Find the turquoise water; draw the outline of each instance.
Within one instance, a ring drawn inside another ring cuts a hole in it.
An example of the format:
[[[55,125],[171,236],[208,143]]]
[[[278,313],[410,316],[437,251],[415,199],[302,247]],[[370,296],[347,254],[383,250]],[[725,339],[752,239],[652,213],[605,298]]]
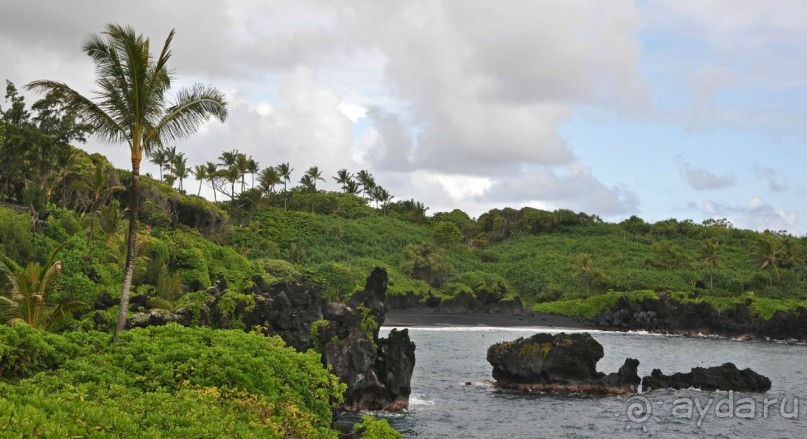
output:
[[[598,371],[615,372],[627,356],[640,360],[639,376],[649,375],[654,367],[666,373],[686,371],[695,366],[714,366],[731,361],[741,368],[749,367],[771,379],[773,388],[766,394],[737,394],[726,392],[707,392],[694,389],[678,391],[657,391],[631,397],[535,394],[527,394],[493,389],[491,385],[491,367],[485,359],[487,349],[491,344],[541,332],[561,332],[556,328],[409,328],[410,336],[417,346],[409,411],[401,414],[383,415],[408,438],[528,438],[551,437],[584,438],[617,437],[649,437],[660,438],[690,436],[735,438],[740,437],[807,437],[807,346],[701,337],[682,337],[632,333],[588,331],[604,346],[605,356],[598,364]],[[802,407],[795,406],[797,400],[803,401]],[[382,336],[391,329],[384,327]]]

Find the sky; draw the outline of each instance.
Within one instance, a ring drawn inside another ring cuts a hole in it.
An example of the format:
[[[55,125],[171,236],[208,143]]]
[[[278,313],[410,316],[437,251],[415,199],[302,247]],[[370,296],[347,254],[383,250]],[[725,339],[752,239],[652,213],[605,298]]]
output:
[[[728,218],[736,227],[807,234],[804,169],[807,164],[807,4],[802,0],[698,0],[610,1],[348,0],[269,0],[169,2],[0,0],[0,77],[21,86],[36,79],[58,80],[89,96],[94,89],[93,63],[80,49],[85,37],[111,23],[130,25],[159,48],[172,28],[176,30],[171,61],[177,89],[199,83],[215,86],[227,94],[230,114],[226,122],[211,121],[192,137],[176,143],[191,165],[216,160],[222,151],[236,149],[252,156],[263,167],[290,162],[295,182],[309,166],[318,166],[328,178],[324,189],[339,190],[332,178],[339,169],[367,170],[398,200],[416,199],[429,207],[429,214],[460,208],[475,217],[493,208],[528,206],[551,210],[562,208],[594,214],[614,223],[635,214],[646,220]],[[128,148],[91,139],[82,147],[108,156],[117,167],[129,168]],[[157,166],[146,164],[143,170],[157,175]]]

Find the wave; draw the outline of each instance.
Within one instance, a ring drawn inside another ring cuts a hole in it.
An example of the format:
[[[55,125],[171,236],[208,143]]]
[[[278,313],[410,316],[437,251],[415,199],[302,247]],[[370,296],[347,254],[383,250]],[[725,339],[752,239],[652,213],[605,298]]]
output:
[[[435,406],[435,401],[425,399],[423,394],[412,394],[409,398],[409,403],[410,407],[413,406]]]
[[[407,329],[410,331],[455,332],[490,332],[495,331],[518,332],[529,332],[533,333],[537,332],[554,333],[566,332],[567,333],[613,333],[613,331],[609,331],[590,329],[551,327],[544,327],[540,326],[528,327],[521,326],[517,327],[477,326],[382,326],[381,330],[402,329]]]

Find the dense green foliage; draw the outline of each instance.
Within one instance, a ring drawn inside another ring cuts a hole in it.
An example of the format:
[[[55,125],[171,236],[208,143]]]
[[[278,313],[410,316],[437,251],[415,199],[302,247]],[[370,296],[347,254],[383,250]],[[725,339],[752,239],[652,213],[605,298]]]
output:
[[[321,366],[318,354],[311,352],[302,354],[286,347],[280,339],[238,331],[218,331],[204,328],[190,329],[174,325],[124,332],[120,343],[109,346],[107,334],[73,332],[61,337],[18,325],[0,328],[0,353],[4,367],[0,374],[6,383],[2,385],[0,432],[4,435],[50,437],[337,437],[331,429],[331,410],[340,402],[344,386]]]
[[[403,435],[390,426],[386,419],[375,419],[371,416],[366,415],[362,417],[362,422],[358,423],[354,425],[354,431],[361,432],[361,437],[365,439],[402,439]]]
[[[69,146],[83,141],[90,127],[50,94],[28,109],[11,82],[7,84],[6,103],[0,108],[0,252],[5,268],[0,279],[0,296],[19,303],[20,281],[38,279],[59,260],[45,288],[30,289],[45,311],[69,303],[87,304],[85,312],[64,313],[67,332],[51,334],[34,330],[40,320],[0,328],[0,436],[185,437],[333,437],[329,417],[343,390],[312,353],[298,354],[284,347],[280,340],[247,333],[172,326],[125,332],[119,345],[108,346],[108,335],[93,331],[95,314],[111,322],[121,308],[107,305],[121,296],[127,252],[127,228],[133,223],[136,238],[132,290],[146,307],[171,311],[189,307],[197,323],[207,287],[225,284],[230,288],[219,297],[219,308],[235,316],[235,303],[255,304],[247,291],[260,276],[266,282],[307,278],[332,299],[346,300],[363,286],[368,273],[376,266],[385,266],[389,275],[388,295],[413,295],[431,306],[459,295],[502,301],[521,300],[536,310],[592,318],[622,300],[656,299],[663,294],[684,302],[706,302],[722,311],[744,302],[761,318],[807,305],[807,239],[782,232],[737,230],[726,220],[646,222],[636,216],[612,225],[595,216],[565,210],[495,209],[474,218],[459,210],[426,216],[427,207],[414,200],[395,200],[368,171],[340,170],[330,177],[313,165],[298,179],[290,162],[261,168],[256,160],[235,150],[222,152],[218,162],[189,166],[183,152],[161,145],[149,151],[148,158],[159,166],[159,177],[139,177],[140,199],[134,222],[129,219],[135,171],[113,170],[105,157]],[[357,427],[367,437],[401,437],[387,423],[367,417]],[[3,323],[20,320],[13,305],[0,311]],[[379,328],[364,309],[362,328],[369,335]],[[318,190],[318,183],[332,179],[342,186],[339,192]],[[214,203],[199,196],[203,184],[213,188]],[[199,184],[185,184],[192,174]]]

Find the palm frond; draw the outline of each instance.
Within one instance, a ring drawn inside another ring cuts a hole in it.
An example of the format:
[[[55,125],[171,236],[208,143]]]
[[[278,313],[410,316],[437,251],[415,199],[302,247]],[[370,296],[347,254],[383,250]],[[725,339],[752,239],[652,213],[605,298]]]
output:
[[[164,117],[157,123],[149,134],[148,143],[157,138],[164,140],[176,140],[186,137],[196,131],[211,115],[222,121],[226,119],[228,113],[226,108],[227,102],[223,93],[214,88],[197,84],[189,89],[180,90],[177,94],[176,102],[168,109]]]
[[[38,80],[30,83],[25,87],[29,90],[50,93],[53,97],[78,114],[94,127],[94,134],[106,141],[113,142],[118,142],[127,141],[127,131],[123,127],[98,105],[80,94],[65,84],[60,82],[45,80]]]

